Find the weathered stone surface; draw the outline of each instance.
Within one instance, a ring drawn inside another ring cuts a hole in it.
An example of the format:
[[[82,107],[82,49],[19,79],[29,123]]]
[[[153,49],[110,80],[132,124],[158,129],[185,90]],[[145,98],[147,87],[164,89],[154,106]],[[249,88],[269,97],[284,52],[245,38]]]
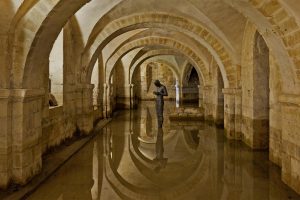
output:
[[[160,79],[168,87],[169,95],[168,100],[177,100],[177,108],[184,99],[195,98],[195,95],[183,95],[185,86],[184,81],[187,77],[186,66],[192,65],[196,69],[199,79],[198,101],[200,109],[181,108],[175,111],[174,117],[204,119],[225,127],[226,135],[229,139],[241,140],[254,149],[269,149],[269,157],[271,161],[282,167],[282,178],[290,186],[300,193],[299,154],[300,139],[298,133],[300,121],[299,99],[300,89],[300,45],[299,6],[296,1],[265,0],[233,1],[198,1],[190,2],[178,0],[152,1],[147,2],[129,0],[112,3],[108,0],[99,1],[79,0],[71,4],[67,0],[39,1],[0,1],[0,187],[6,187],[9,181],[24,184],[40,171],[42,166],[41,155],[49,148],[58,145],[78,131],[87,135],[93,128],[93,122],[104,117],[111,117],[116,108],[135,108],[139,99],[146,100],[154,99],[151,86],[153,79]],[[59,107],[48,108],[48,92],[52,89],[58,97]],[[52,88],[48,85],[49,76],[54,83]],[[98,81],[93,83],[95,76]],[[153,69],[149,71],[150,64]]]

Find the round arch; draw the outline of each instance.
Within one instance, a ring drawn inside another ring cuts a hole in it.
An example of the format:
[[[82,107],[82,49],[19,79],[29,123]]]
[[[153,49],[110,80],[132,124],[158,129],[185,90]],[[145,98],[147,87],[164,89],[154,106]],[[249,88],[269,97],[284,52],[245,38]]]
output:
[[[133,41],[120,48],[111,58],[107,64],[106,67],[106,76],[108,81],[110,79],[109,78],[116,62],[124,55],[128,52],[132,50],[137,48],[151,45],[155,45],[158,46],[158,45],[171,48],[174,48],[181,52],[188,58],[192,60],[196,64],[197,68],[203,79],[205,81],[208,76],[208,72],[200,58],[193,52],[193,50],[181,43],[173,39],[168,38],[152,37],[146,37],[148,38],[144,38]]]
[[[227,84],[234,86],[236,77],[235,70],[237,60],[233,62],[230,55],[219,41],[207,30],[196,23],[184,18],[177,16],[170,16],[169,14],[161,13],[146,13],[141,14],[136,14],[116,20],[106,26],[104,30],[97,33],[98,28],[94,28],[93,32],[90,37],[89,41],[85,49],[84,57],[89,57],[90,52],[92,56],[88,65],[88,68],[93,65],[96,59],[97,55],[100,51],[109,41],[111,37],[115,37],[127,31],[140,28],[152,28],[154,27],[178,31],[182,31],[189,36],[194,38],[210,52],[214,57],[220,67],[223,78]],[[231,72],[226,75],[226,71]],[[189,30],[185,29],[189,26]]]

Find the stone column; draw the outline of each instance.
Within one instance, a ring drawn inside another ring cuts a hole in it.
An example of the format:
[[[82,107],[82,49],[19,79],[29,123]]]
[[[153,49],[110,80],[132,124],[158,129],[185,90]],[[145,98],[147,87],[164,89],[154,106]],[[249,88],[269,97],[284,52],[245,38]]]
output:
[[[183,89],[183,85],[178,85],[179,87],[179,92],[180,90],[179,95],[180,99],[179,97],[180,101],[179,104],[182,105],[183,105],[184,101],[184,94]]]
[[[286,94],[282,94],[279,99],[281,106],[281,123],[282,129],[281,138],[277,138],[277,142],[282,144],[277,146],[282,148],[277,150],[280,155],[281,153],[282,177],[283,181],[289,186],[293,188],[296,192],[300,193],[300,172],[299,168],[300,164],[300,136],[299,132],[300,128],[300,95]]]
[[[10,156],[12,178],[13,182],[19,184],[25,184],[34,176],[39,173],[42,167],[42,128],[43,106],[43,100],[45,92],[44,90],[16,89],[11,91],[10,97],[12,100],[12,110],[11,115],[12,119],[11,124],[11,135],[7,137],[10,138],[11,136],[11,158]]]
[[[241,129],[242,123],[242,90],[240,88],[236,88],[238,89],[235,89],[235,132],[236,138],[234,139],[238,140],[242,139],[242,127]]]
[[[103,97],[104,91],[103,86],[102,84],[98,84],[97,93],[97,118],[103,118]]]
[[[202,85],[198,85],[199,93],[199,107],[203,107],[203,86]]]
[[[176,94],[176,108],[179,108],[180,106],[180,86],[178,82],[178,80],[176,80],[176,86],[175,84]]]
[[[107,106],[108,106],[107,103],[108,105],[107,99],[108,93],[107,95],[108,90],[108,86],[105,82],[103,85],[103,116],[106,118],[108,118],[107,109],[108,111]]]
[[[79,97],[77,107],[77,124],[80,131],[84,134],[88,134],[93,128],[93,89],[94,85],[90,84],[81,84],[83,85],[79,85],[78,89]]]
[[[129,109],[133,108],[133,96],[134,98],[133,89],[133,84],[126,84],[123,86],[118,88],[117,101],[117,107],[123,109]]]
[[[0,188],[4,188],[5,189],[8,185],[10,181],[11,177],[11,170],[12,166],[11,151],[12,146],[11,135],[11,113],[12,115],[11,108],[11,102],[9,97],[10,95],[10,91],[6,89],[1,89],[0,92],[0,128],[1,126],[0,135]]]
[[[130,84],[130,109],[135,109],[137,105],[136,106],[137,103],[135,98],[134,89],[134,84]]]
[[[104,84],[104,117],[106,118],[110,118],[112,113],[111,97],[111,85],[107,84]]]
[[[225,88],[227,89],[223,89],[224,99],[224,124],[225,134],[228,139],[232,139],[239,140],[241,139],[241,128],[240,130],[241,123],[240,125],[241,119],[241,89],[233,88]]]
[[[203,103],[205,120],[209,121],[213,121],[213,108],[212,91],[213,90],[212,86],[204,86],[203,89]]]

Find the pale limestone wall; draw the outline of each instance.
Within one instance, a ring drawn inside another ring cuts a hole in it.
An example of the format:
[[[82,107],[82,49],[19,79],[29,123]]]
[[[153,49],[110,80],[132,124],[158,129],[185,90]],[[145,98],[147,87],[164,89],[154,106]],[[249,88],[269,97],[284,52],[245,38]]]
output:
[[[298,126],[300,122],[299,99],[299,82],[300,78],[299,67],[299,46],[300,40],[298,2],[291,0],[251,0],[241,3],[237,1],[194,1],[166,0],[162,3],[155,1],[115,0],[93,1],[85,6],[86,0],[80,0],[70,4],[65,0],[41,1],[29,1],[9,0],[0,2],[0,125],[0,186],[5,186],[11,180],[17,183],[24,183],[41,170],[41,156],[46,147],[57,145],[72,133],[76,126],[87,134],[93,127],[92,123],[95,118],[92,104],[93,88],[87,74],[91,73],[88,68],[91,56],[98,57],[100,51],[95,51],[100,44],[102,48],[119,35],[125,41],[143,29],[156,27],[164,30],[155,32],[157,36],[156,48],[168,42],[168,46],[185,53],[199,63],[199,67],[205,75],[206,89],[203,93],[207,116],[218,119],[221,102],[214,82],[207,80],[210,70],[205,64],[201,65],[200,58],[179,44],[162,39],[159,35],[168,35],[172,31],[195,38],[193,47],[204,46],[199,50],[208,49],[207,53],[199,52],[207,61],[212,56],[218,64],[224,79],[224,90],[225,128],[228,137],[232,139],[240,139],[240,131],[244,141],[251,146],[255,146],[253,126],[255,119],[254,110],[260,108],[255,106],[254,95],[255,84],[253,70],[253,57],[251,53],[254,45],[253,30],[259,29],[271,51],[270,64],[270,134],[269,139],[270,159],[282,167],[283,180],[299,192],[299,147]],[[56,62],[62,58],[56,60],[61,54],[65,57],[64,73],[64,106],[49,111],[47,100],[48,67]],[[67,20],[81,7],[83,7],[78,14],[78,24],[74,23],[68,35],[71,39],[66,41],[68,52],[61,53],[48,63],[50,51],[59,33]],[[109,89],[99,88],[99,94],[108,94],[107,102],[108,112],[112,112],[117,103],[118,92],[128,95],[128,89],[118,87],[117,77],[120,72],[114,72],[114,80]],[[254,29],[250,28],[250,35],[242,35],[247,18],[255,24]],[[147,48],[153,47],[154,40],[145,39],[139,45],[148,45]],[[24,4],[11,24],[11,20],[22,2]],[[103,75],[100,82],[106,79],[104,70],[98,73]],[[115,49],[111,50],[105,57],[105,62]],[[242,68],[242,74],[240,78],[239,64]],[[137,90],[142,80],[136,83]],[[132,30],[129,35],[124,32]],[[115,7],[119,1],[123,3]],[[216,75],[211,75],[215,81]],[[62,135],[56,132],[63,131]],[[199,25],[204,23],[207,27]],[[106,12],[110,12],[102,18]],[[169,94],[173,95],[169,88]]]
[[[93,93],[93,105],[95,110],[98,109],[98,97],[99,93],[98,95],[99,89],[99,66],[98,59],[93,69],[91,80],[91,84],[95,85],[94,86]]]
[[[271,56],[272,52],[270,52],[269,63],[268,62],[270,71],[268,83],[269,97],[269,107],[265,108],[262,104],[265,97],[259,98],[259,95],[255,95],[255,91],[266,84],[262,81],[254,80],[254,78],[261,74],[255,74],[257,73],[263,73],[254,71],[255,58],[253,53],[255,48],[257,48],[255,42],[256,27],[252,24],[248,23],[244,36],[245,36],[244,42],[242,66],[242,114],[243,118],[242,129],[242,140],[247,144],[253,148],[266,148],[266,145],[270,147],[270,158],[280,165],[280,153],[281,135],[280,120],[277,118],[280,114],[280,106],[278,103],[278,97],[281,91],[280,82],[280,78],[277,64],[273,57]],[[267,120],[270,125],[269,130],[262,135],[259,132],[266,128],[265,120]],[[268,114],[265,116],[266,112],[258,115],[263,109],[267,109]],[[263,140],[268,143],[263,145],[260,141]]]
[[[282,156],[282,116],[281,118],[282,112],[282,107],[280,102],[279,99],[281,91],[281,80],[276,61],[272,55],[272,51],[270,57],[270,84],[270,97],[269,126],[269,156],[270,160],[279,166],[281,166],[282,160],[281,162]]]
[[[255,26],[252,24],[248,22],[244,35],[243,51],[242,68],[242,72],[241,77],[242,81],[242,116],[243,120],[242,127],[242,138],[245,143],[251,146],[253,142],[253,137],[251,137],[252,127],[252,125],[249,119],[253,119],[253,88],[254,84],[253,75],[253,56],[254,40],[254,36],[257,30]]]
[[[51,80],[51,93],[55,96],[59,106],[63,104],[63,76],[64,54],[63,35],[63,31],[61,31],[55,42],[49,57],[49,77]]]
[[[1,89],[0,92],[0,125],[1,129],[0,134],[0,185],[1,188],[6,187],[6,185],[10,180],[12,172],[11,170],[12,166],[12,163],[10,158],[12,149],[11,148],[12,144],[11,137],[7,137],[11,132],[11,125],[10,127],[12,117],[11,114],[11,106],[8,104],[12,104],[11,103],[8,98],[10,94],[10,91]]]
[[[300,146],[299,148],[300,140],[298,131],[300,127],[299,125],[300,121],[300,109],[299,104],[300,106],[299,96],[288,95],[284,95],[280,97],[281,105],[281,111],[282,133],[281,137],[282,141],[281,146],[282,151],[281,153],[282,177],[283,181],[291,187],[298,192],[300,191],[299,176],[300,178],[300,158],[299,154]]]
[[[141,67],[141,94],[140,99],[145,100],[154,99],[153,91],[157,91],[156,90],[154,83],[155,80],[160,80],[163,85],[165,85],[168,91],[168,97],[164,97],[165,100],[172,99],[173,101],[176,97],[176,93],[175,88],[176,80],[174,76],[174,73],[169,69],[171,68],[163,63],[161,63],[157,62],[159,63],[155,63],[143,64]],[[151,70],[151,72],[148,71],[148,74],[146,70]]]
[[[295,152],[299,151],[299,140],[297,137],[297,133],[299,121],[298,118],[300,112],[298,105],[298,95],[284,95],[282,89],[282,79],[274,52],[271,49],[270,53],[269,64],[270,68],[269,85],[270,89],[269,108],[269,156],[271,161],[282,167],[282,179],[290,186],[297,191],[299,191],[299,155]],[[242,127],[243,141],[250,146],[254,147],[255,145],[253,140],[255,132],[253,132],[254,124],[248,122],[255,120],[254,110],[253,91],[255,89],[254,85],[253,62],[254,35],[256,30],[255,26],[248,24],[248,28],[245,33],[243,58],[242,61],[242,105],[243,120]]]
[[[59,145],[64,141],[69,138],[73,137],[73,136],[76,131],[76,119],[65,115],[63,111],[63,106],[60,106],[56,107],[50,108],[49,112],[49,116],[48,118],[44,120],[43,124],[42,143],[42,152],[45,153],[49,148],[58,146]]]
[[[224,83],[220,72],[217,64],[213,59],[210,65],[211,77],[211,79],[209,85],[203,87],[202,85],[201,89],[203,92],[203,105],[205,113],[205,119],[209,121],[214,121],[216,124],[221,125],[224,123],[224,96],[222,92],[222,90],[224,87]]]

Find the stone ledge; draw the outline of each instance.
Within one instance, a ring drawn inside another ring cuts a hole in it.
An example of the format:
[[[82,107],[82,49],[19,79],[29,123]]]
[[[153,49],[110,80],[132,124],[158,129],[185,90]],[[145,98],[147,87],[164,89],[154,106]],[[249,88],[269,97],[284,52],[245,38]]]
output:
[[[63,115],[63,107],[61,104],[60,106],[50,107],[49,108],[49,118],[51,118],[61,115]]]
[[[176,121],[177,120],[196,120],[196,121],[200,120],[204,120],[204,109],[202,108],[186,108],[180,107],[182,108],[176,108],[174,113],[170,113],[169,115],[169,119],[172,120]]]
[[[93,134],[83,138],[81,140],[75,141],[72,145],[68,146],[59,146],[62,148],[58,151],[53,153],[46,156],[43,161],[43,165],[42,172],[31,180],[28,184],[23,187],[18,188],[17,186],[10,191],[0,191],[0,199],[5,200],[14,200],[23,199],[27,197],[32,193],[45,181],[49,178],[61,167],[70,159],[80,150],[96,135],[98,131],[105,127],[112,119],[106,119],[101,121],[97,124],[93,130]]]
[[[282,104],[291,105],[300,106],[300,95],[290,94],[281,94],[279,97],[279,102]]]
[[[40,97],[44,95],[45,93],[46,92],[42,89],[0,89],[0,99],[3,98],[13,97],[19,99],[29,98],[36,97]]]
[[[223,90],[222,88],[222,93],[225,94],[230,95],[241,94],[242,92],[241,88],[224,88]]]

